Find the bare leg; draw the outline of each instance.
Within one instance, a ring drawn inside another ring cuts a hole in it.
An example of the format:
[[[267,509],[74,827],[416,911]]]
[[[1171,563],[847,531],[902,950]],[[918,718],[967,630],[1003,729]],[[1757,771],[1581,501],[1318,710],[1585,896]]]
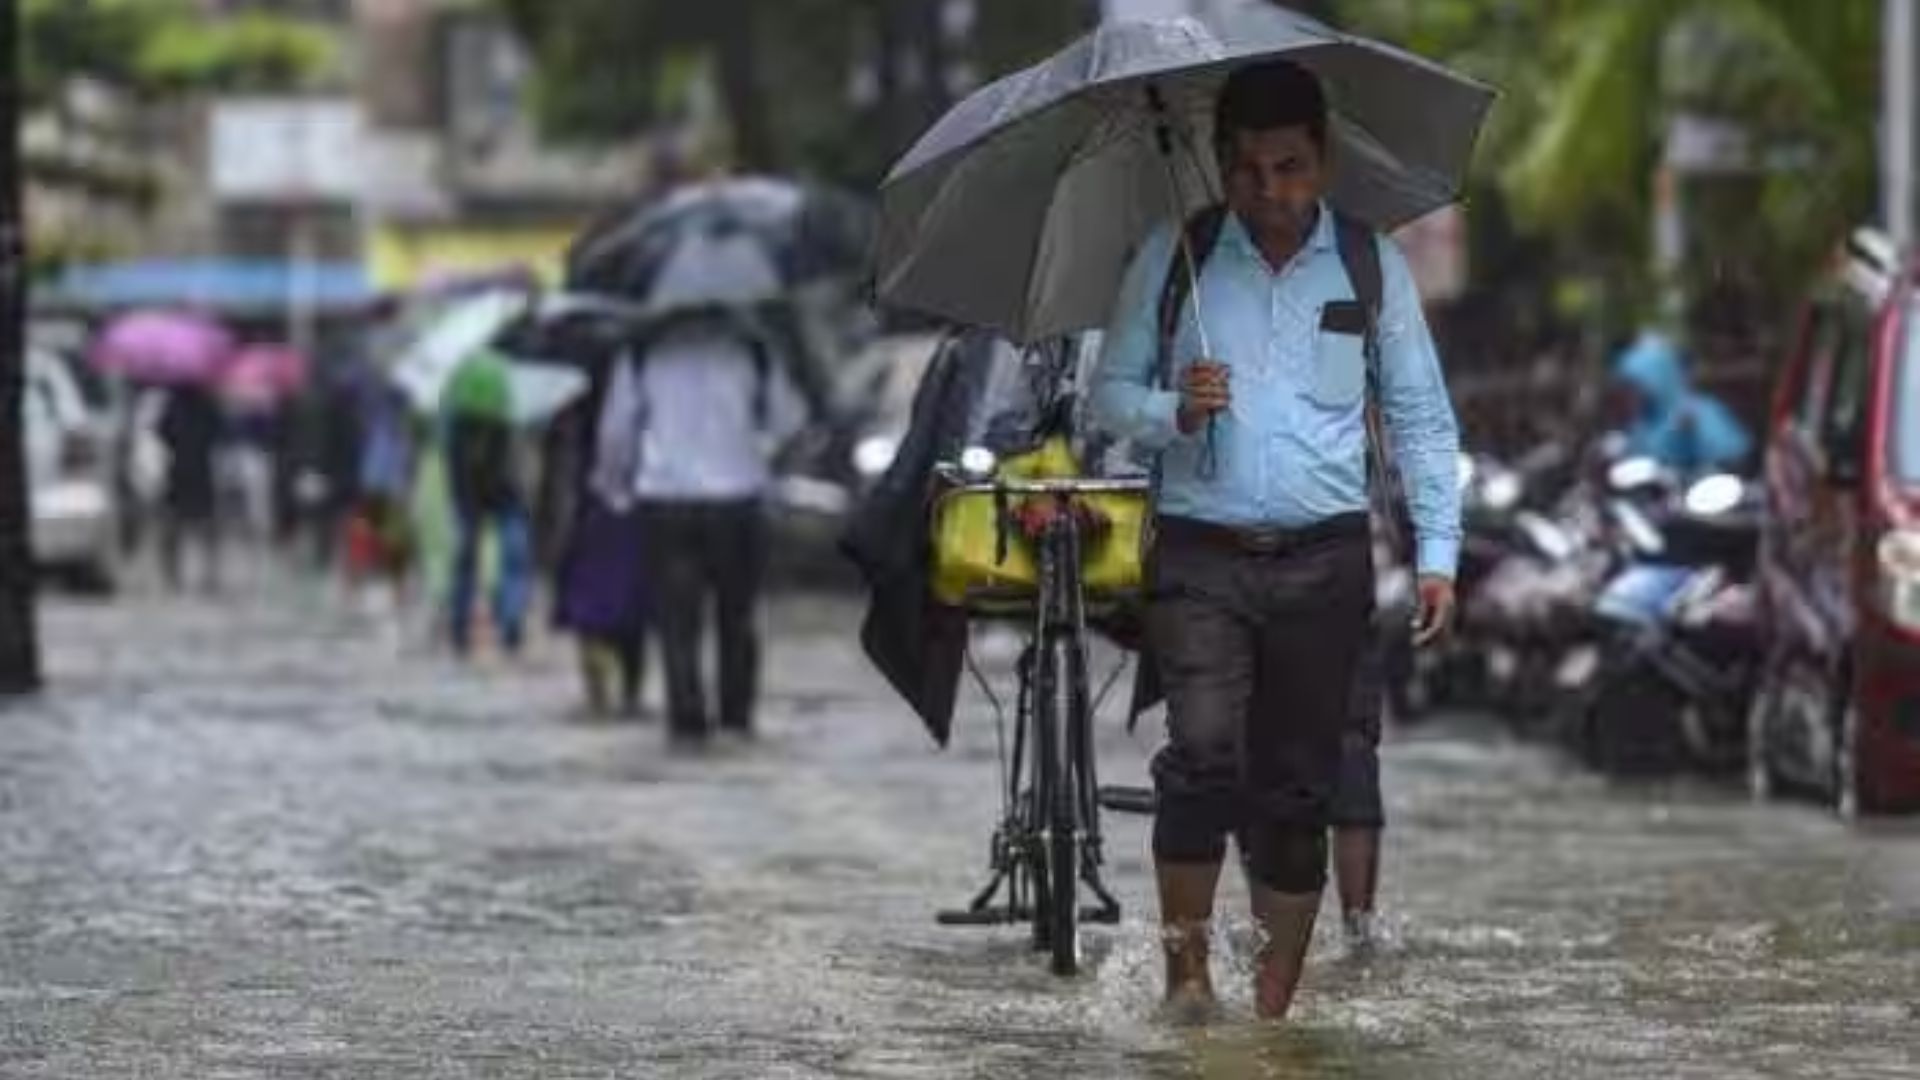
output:
[[[1371,919],[1374,911],[1379,869],[1381,829],[1371,827],[1342,826],[1334,830],[1334,868],[1344,927],[1350,944],[1363,946],[1371,937]]]
[[[1250,887],[1253,914],[1263,933],[1255,980],[1257,1014],[1264,1020],[1282,1020],[1288,1015],[1299,983],[1321,900],[1320,891],[1301,894],[1284,893],[1253,882]]]
[[[1166,971],[1166,1005],[1175,1018],[1188,1022],[1204,1021],[1216,1005],[1209,969],[1209,949],[1212,909],[1221,867],[1221,863],[1175,863],[1160,861],[1156,866],[1162,921],[1162,940]]]
[[[597,717],[606,715],[610,709],[612,672],[615,663],[608,644],[596,638],[583,636],[579,639],[578,650],[587,706],[590,713]]]

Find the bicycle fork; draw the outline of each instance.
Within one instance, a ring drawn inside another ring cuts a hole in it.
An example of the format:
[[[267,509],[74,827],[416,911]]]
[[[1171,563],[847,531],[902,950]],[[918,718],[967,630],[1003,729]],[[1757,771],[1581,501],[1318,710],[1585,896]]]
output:
[[[1062,802],[1061,810],[1078,825],[1078,880],[1069,887],[1085,884],[1099,903],[1083,911],[1083,921],[1117,924],[1121,907],[1105,883],[1100,870],[1104,863],[1103,840],[1099,825],[1097,776],[1092,734],[1092,703],[1088,666],[1085,608],[1078,573],[1060,573],[1061,568],[1079,568],[1082,564],[1081,535],[1071,507],[1063,507],[1047,530],[1055,573],[1043,601],[1042,637],[1049,645],[1043,656],[1064,655],[1066,668],[1058,685],[1062,769],[1057,772],[1061,789],[1053,795]]]

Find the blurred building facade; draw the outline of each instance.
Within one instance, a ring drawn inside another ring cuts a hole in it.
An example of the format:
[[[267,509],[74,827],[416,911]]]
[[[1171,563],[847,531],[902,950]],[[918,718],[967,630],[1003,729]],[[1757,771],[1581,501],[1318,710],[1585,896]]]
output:
[[[95,267],[132,261],[362,268],[371,288],[404,288],[430,279],[520,264],[552,273],[571,235],[592,217],[646,185],[648,156],[641,148],[561,149],[541,141],[522,102],[530,65],[507,25],[480,6],[439,0],[200,0],[210,19],[261,9],[315,21],[332,34],[340,59],[336,73],[296,91],[268,94],[202,93],[149,96],[78,78],[23,122],[22,141],[28,157],[27,220],[42,262]],[[287,311],[299,305],[296,272]]]
[[[523,102],[531,68],[523,47],[500,18],[474,7],[431,0],[354,0],[355,37],[363,49],[356,97],[366,123],[362,162],[366,180],[360,208],[367,264],[377,287],[400,287],[508,263],[524,263],[552,276],[569,237],[591,217],[647,186],[650,156],[642,146],[587,150],[559,148],[542,141]]]

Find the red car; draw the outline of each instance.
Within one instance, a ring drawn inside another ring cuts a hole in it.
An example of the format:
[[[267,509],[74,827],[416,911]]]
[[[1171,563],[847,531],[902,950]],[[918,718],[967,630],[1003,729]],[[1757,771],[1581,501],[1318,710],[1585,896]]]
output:
[[[1857,232],[1839,268],[1810,302],[1795,349],[1776,388],[1764,469],[1769,514],[1761,547],[1761,584],[1769,651],[1750,717],[1750,781],[1762,798],[1781,786],[1810,791],[1831,799],[1843,815],[1920,809],[1920,274],[1899,262],[1884,237]]]

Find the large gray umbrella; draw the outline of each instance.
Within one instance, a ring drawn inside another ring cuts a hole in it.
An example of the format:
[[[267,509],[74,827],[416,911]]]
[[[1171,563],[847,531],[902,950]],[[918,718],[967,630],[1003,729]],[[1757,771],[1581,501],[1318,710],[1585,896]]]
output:
[[[1381,229],[1390,229],[1456,200],[1493,90],[1402,50],[1338,32],[1310,18],[1271,8],[1251,7],[1220,16],[1106,24],[1050,59],[984,87],[951,109],[898,163],[883,186],[877,284],[881,300],[1029,341],[1104,324],[1130,254],[1151,227],[1218,200],[1219,182],[1211,148],[1212,103],[1228,73],[1251,60],[1285,56],[1318,74],[1330,97],[1335,206]]]

